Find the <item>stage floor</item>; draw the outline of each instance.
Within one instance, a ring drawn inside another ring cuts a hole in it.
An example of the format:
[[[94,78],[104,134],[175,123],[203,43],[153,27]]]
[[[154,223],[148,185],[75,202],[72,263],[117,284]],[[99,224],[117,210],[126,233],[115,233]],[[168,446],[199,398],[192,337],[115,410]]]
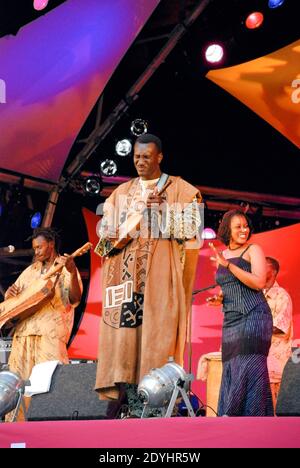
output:
[[[200,417],[194,418],[176,417],[174,418],[163,418],[108,420],[58,421],[28,422],[4,423],[0,425],[0,448],[7,448],[14,447],[14,444],[22,444],[17,446],[29,448],[177,448],[264,448],[300,448],[300,417],[224,417],[218,418]]]

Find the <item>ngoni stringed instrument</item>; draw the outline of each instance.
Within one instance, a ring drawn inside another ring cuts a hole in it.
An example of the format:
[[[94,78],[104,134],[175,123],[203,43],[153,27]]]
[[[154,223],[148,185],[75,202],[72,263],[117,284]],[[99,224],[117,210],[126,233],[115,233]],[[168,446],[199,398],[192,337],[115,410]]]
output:
[[[144,215],[145,210],[133,214],[121,224],[118,228],[118,237],[115,239],[100,239],[95,249],[95,253],[102,257],[107,255],[114,250],[119,251],[123,249],[136,235],[139,228]],[[169,178],[162,189],[156,194],[159,196],[167,189],[172,182]]]
[[[0,304],[0,329],[8,322],[13,322],[14,324],[19,321],[27,318],[40,309],[49,301],[53,298],[58,277],[64,265],[54,263],[47,273],[31,284],[17,296],[9,298]],[[93,246],[89,241],[70,255],[73,258],[84,254]]]

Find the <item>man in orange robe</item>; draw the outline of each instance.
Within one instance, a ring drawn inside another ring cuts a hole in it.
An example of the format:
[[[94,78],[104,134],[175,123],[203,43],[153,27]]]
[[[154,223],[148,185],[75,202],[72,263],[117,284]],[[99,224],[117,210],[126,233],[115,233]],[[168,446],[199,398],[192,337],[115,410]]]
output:
[[[191,303],[191,297],[198,256],[199,242],[199,228],[201,221],[199,206],[201,195],[197,189],[179,177],[167,176],[161,173],[160,164],[163,158],[160,139],[150,134],[144,134],[137,138],[134,148],[134,164],[139,177],[120,185],[107,200],[104,206],[104,214],[100,230],[100,240],[95,251],[105,258],[103,272],[103,309],[100,331],[98,363],[95,388],[102,399],[118,398],[120,383],[137,384],[153,368],[158,368],[166,364],[171,356],[177,364],[182,365],[187,332],[187,325]],[[114,240],[118,238],[125,220],[130,231],[130,241],[120,248],[115,248]],[[165,192],[161,193],[161,181],[164,181]]]

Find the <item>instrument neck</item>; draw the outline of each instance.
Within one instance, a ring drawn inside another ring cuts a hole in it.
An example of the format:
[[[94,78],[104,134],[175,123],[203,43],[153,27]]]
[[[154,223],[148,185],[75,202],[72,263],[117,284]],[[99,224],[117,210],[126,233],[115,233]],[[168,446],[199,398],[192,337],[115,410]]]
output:
[[[63,264],[59,264],[55,266],[55,262],[54,262],[49,270],[44,277],[44,279],[47,279],[52,276],[59,273],[63,268]],[[93,245],[89,242],[87,242],[80,248],[74,251],[70,256],[70,257],[74,258],[87,252],[92,246]]]
[[[42,275],[46,275],[46,277],[50,276],[54,273],[60,270],[61,270],[61,265],[57,264],[59,263],[56,264],[56,260],[59,256],[56,252],[55,255],[48,260],[43,262],[42,263],[41,271]]]
[[[49,259],[45,261],[42,262],[42,266],[41,270],[42,274],[43,274],[47,273],[50,269],[55,263],[55,261],[59,255],[55,252],[53,252],[53,253]]]

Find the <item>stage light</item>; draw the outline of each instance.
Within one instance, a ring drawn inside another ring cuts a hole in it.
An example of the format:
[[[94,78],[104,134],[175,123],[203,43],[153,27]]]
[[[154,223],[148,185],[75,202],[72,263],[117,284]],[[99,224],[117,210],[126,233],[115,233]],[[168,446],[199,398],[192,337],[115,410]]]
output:
[[[15,250],[15,246],[11,245],[7,245],[9,246],[1,247],[0,248],[0,253],[2,254],[13,253]],[[0,339],[0,349],[1,347],[1,337]]]
[[[84,182],[84,186],[85,192],[89,194],[90,195],[99,195],[103,187],[102,181],[101,181],[100,177],[95,176],[91,176],[87,178],[86,178]]]
[[[208,63],[217,63],[221,61],[224,55],[224,50],[222,46],[219,44],[216,43],[209,45],[206,49],[205,53],[205,57]]]
[[[190,416],[195,416],[194,412],[188,399],[186,392],[189,386],[189,383],[193,378],[191,374],[187,374],[184,369],[174,362],[169,362],[163,366],[164,367],[151,369],[149,373],[143,377],[138,386],[137,392],[140,399],[143,403],[145,405],[143,414],[150,409],[164,408],[165,412],[164,417],[169,417],[172,413],[179,391],[180,392],[187,406]]]
[[[31,228],[34,229],[39,227],[41,223],[42,217],[41,213],[39,212],[37,212],[33,214],[31,218]]]
[[[106,159],[100,163],[100,169],[102,174],[109,177],[115,175],[117,172],[117,165],[115,161],[111,159]]]
[[[254,12],[250,14],[249,14],[247,18],[245,23],[247,28],[250,29],[255,29],[259,28],[262,24],[264,20],[264,17],[262,13],[260,12]]]
[[[116,154],[122,157],[128,156],[131,153],[132,149],[132,144],[130,140],[128,139],[124,139],[119,141],[118,141],[115,148]]]
[[[33,5],[33,6],[35,10],[40,11],[46,8],[48,4],[48,1],[50,0],[34,0]]]
[[[203,229],[202,233],[201,238],[205,240],[211,239],[215,239],[216,237],[216,233],[212,228],[208,227],[207,227]]]
[[[144,120],[139,118],[134,120],[133,120],[131,124],[130,130],[133,135],[137,136],[147,133],[148,127],[148,122]]]
[[[18,409],[25,387],[25,382],[21,379],[19,375],[10,371],[2,371],[0,374],[0,418],[2,418],[8,413],[16,408]]]
[[[269,8],[274,9],[281,6],[285,1],[286,0],[269,0],[268,3]]]

